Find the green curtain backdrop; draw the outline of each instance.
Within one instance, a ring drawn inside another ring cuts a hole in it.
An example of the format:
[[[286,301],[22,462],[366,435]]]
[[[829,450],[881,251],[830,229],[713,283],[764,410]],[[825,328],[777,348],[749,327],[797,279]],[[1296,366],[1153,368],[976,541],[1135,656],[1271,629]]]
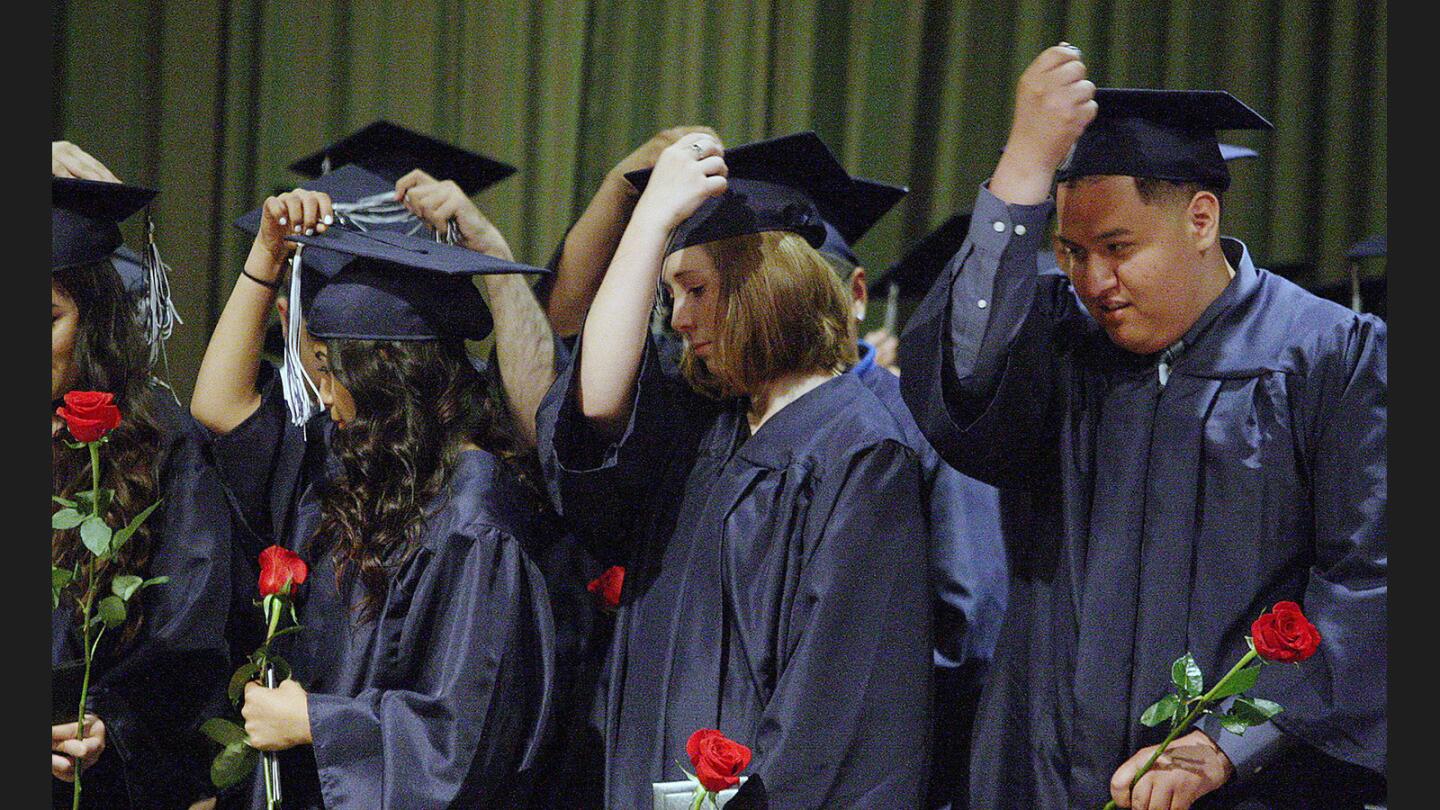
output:
[[[124,180],[161,188],[154,215],[184,323],[170,343],[170,380],[187,399],[209,333],[249,246],[229,223],[275,189],[299,183],[287,163],[377,118],[385,118],[515,164],[518,174],[476,198],[524,261],[544,263],[609,167],[658,129],[684,123],[709,123],[731,144],[813,127],[855,175],[908,185],[912,192],[856,248],[873,274],[952,212],[968,209],[1007,137],[1014,80],[1038,51],[1062,39],[1080,45],[1097,85],[1229,90],[1277,124],[1274,133],[1222,133],[1224,139],[1258,149],[1263,157],[1234,166],[1223,231],[1242,238],[1264,265],[1313,264],[1308,283],[1343,278],[1347,246],[1386,228],[1386,3],[1333,4],[1316,0],[1173,0],[864,2],[860,0],[491,0],[361,0],[298,4],[255,0],[153,0],[121,3],[71,0],[54,7],[53,133],[95,154]]]

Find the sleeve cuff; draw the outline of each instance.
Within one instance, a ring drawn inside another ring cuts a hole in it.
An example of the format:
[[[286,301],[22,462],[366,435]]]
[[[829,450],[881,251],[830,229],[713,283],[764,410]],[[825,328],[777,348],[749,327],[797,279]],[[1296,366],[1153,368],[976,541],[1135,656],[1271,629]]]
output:
[[[1216,715],[1209,715],[1199,725],[1201,730],[1213,740],[1230,761],[1234,769],[1233,780],[1237,782],[1254,776],[1275,760],[1293,741],[1271,721],[1247,728],[1242,736],[1223,729],[1217,715],[1227,712],[1235,699],[1231,696],[1215,707]]]
[[[1046,226],[1055,206],[1052,198],[1033,205],[1010,205],[994,195],[982,183],[970,221],[969,238],[977,249],[997,258],[1007,251],[1024,250],[1039,250],[1045,240]]]

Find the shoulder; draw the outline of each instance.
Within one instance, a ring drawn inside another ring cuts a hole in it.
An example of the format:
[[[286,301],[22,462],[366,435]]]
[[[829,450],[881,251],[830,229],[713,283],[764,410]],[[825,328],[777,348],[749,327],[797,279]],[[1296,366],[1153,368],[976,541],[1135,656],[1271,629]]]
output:
[[[431,521],[434,527],[443,530],[426,532],[425,545],[468,547],[481,538],[491,542],[516,543],[528,547],[534,534],[538,515],[519,480],[500,457],[485,450],[469,450],[459,454],[437,511]]]
[[[811,392],[815,399],[808,403],[805,415],[813,417],[804,427],[807,433],[796,431],[794,457],[822,474],[850,470],[857,458],[877,452],[884,454],[916,455],[899,419],[876,392],[855,375],[843,374]]]
[[[1268,345],[1274,353],[1274,362],[1280,370],[1306,375],[1334,361],[1349,366],[1363,353],[1376,350],[1383,352],[1386,338],[1386,324],[1374,315],[1357,313],[1332,301],[1319,297],[1284,278],[1264,270],[1257,270],[1258,282],[1253,339],[1260,345]]]
[[[154,425],[159,434],[159,457],[162,463],[170,460],[178,454],[185,457],[198,457],[208,453],[212,435],[192,417],[188,410],[179,401],[177,395],[170,386],[157,378],[151,378],[147,388],[147,407]]]

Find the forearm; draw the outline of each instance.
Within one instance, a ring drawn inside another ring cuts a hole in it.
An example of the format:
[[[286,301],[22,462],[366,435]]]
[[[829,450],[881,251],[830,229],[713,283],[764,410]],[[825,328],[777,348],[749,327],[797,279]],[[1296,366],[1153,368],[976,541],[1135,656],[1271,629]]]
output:
[[[636,197],[623,177],[612,173],[607,176],[581,216],[567,234],[547,306],[547,316],[556,334],[567,337],[578,333],[604,276],[604,270],[611,260],[628,222]]]
[[[617,432],[628,418],[631,399],[648,329],[668,228],[658,220],[636,219],[627,229],[599,288],[584,324],[583,339],[586,349],[580,356],[579,404],[583,415],[604,431]]]
[[[211,337],[199,370],[191,402],[191,414],[204,426],[218,433],[226,433],[242,422],[259,406],[259,395],[256,386],[267,318],[277,291],[240,274]],[[252,249],[245,265],[245,272],[265,281],[279,281],[283,265],[258,246]]]
[[[484,288],[494,316],[496,353],[507,402],[527,444],[533,447],[536,439],[536,413],[541,401],[555,378],[554,343],[550,325],[523,276],[516,273],[484,276]]]

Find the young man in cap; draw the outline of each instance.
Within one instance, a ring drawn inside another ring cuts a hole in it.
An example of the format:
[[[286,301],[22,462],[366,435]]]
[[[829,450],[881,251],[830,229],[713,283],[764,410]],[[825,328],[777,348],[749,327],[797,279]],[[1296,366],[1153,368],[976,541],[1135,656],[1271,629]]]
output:
[[[1032,491],[1035,507],[1024,542],[1013,546],[1010,603],[976,729],[971,801],[989,808],[1098,806],[1113,797],[1122,808],[1210,807],[1361,807],[1364,786],[1385,770],[1386,432],[1386,329],[1378,319],[1346,311],[1254,266],[1243,244],[1219,235],[1221,196],[1229,181],[1214,130],[1270,125],[1224,92],[1096,91],[1075,48],[1063,45],[1042,52],[1020,78],[1010,139],[990,183],[979,192],[969,237],[911,320],[901,341],[902,391],[919,424],[946,460],[983,481]],[[1298,666],[1266,667],[1254,692],[1282,704],[1285,712],[1239,736],[1222,729],[1213,715],[1179,738],[1132,790],[1131,779],[1165,733],[1138,723],[1144,708],[1170,691],[1170,663],[1188,650],[1213,680],[1243,655],[1251,622],[1281,599],[1299,602],[1323,638],[1314,659]],[[1059,180],[1057,242],[1063,274],[1036,272],[1035,257],[1044,240],[1052,180]]]

